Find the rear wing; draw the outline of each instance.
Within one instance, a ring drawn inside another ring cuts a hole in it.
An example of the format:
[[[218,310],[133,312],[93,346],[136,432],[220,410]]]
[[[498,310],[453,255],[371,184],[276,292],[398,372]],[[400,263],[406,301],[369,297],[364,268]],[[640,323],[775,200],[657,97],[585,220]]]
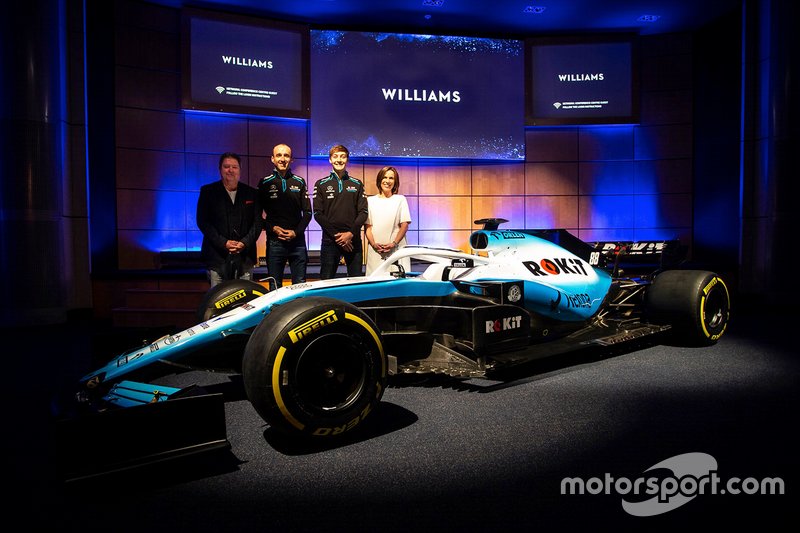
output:
[[[623,268],[650,269],[657,270],[675,266],[685,260],[687,255],[687,248],[677,240],[663,240],[661,241],[601,241],[589,243],[593,248],[589,262],[594,266],[605,268],[610,268],[615,272]]]

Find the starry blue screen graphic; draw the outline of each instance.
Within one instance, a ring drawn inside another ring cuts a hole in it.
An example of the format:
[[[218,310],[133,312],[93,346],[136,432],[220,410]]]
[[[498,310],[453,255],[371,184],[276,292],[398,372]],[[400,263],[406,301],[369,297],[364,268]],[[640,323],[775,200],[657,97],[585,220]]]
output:
[[[524,56],[522,42],[517,40],[444,36],[311,30],[312,109],[311,132],[311,154],[327,156],[329,147],[336,144],[345,144],[355,157],[423,157],[515,160],[524,158]]]

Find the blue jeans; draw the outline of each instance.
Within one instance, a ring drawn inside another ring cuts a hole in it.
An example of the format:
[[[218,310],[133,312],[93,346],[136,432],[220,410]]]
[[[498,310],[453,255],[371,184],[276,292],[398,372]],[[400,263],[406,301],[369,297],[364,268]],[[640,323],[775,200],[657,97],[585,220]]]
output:
[[[363,276],[362,268],[363,260],[363,255],[361,241],[353,242],[353,250],[350,252],[346,252],[333,242],[326,242],[324,239],[321,243],[320,256],[320,279],[330,279],[336,277],[337,269],[341,258],[344,257],[347,268],[347,273],[348,277]]]
[[[294,284],[306,282],[306,269],[308,256],[304,238],[291,241],[283,241],[276,239],[269,239],[267,253],[267,261],[268,275],[276,280],[277,289],[283,285],[284,271],[287,261],[290,267],[292,283]]]

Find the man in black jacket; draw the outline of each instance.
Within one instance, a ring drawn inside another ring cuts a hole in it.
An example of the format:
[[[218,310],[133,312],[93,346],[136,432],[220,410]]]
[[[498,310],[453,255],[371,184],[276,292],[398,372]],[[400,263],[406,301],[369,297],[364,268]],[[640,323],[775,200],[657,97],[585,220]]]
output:
[[[221,155],[219,159],[220,180],[201,187],[197,206],[196,219],[198,227],[203,234],[201,255],[207,269],[208,278],[212,287],[224,280],[240,278],[252,280],[252,271],[257,259],[257,251],[256,242],[262,229],[261,218],[261,210],[256,189],[240,182],[240,158],[237,154],[228,152]]]
[[[305,180],[292,172],[290,165],[292,161],[292,149],[284,143],[274,146],[271,161],[274,166],[273,173],[261,179],[258,186],[260,206],[265,210],[265,228],[268,243],[267,256],[268,275],[275,280],[277,288],[283,286],[284,271],[287,260],[290,266],[292,284],[302,283],[306,281],[306,276],[308,256],[305,238],[305,231],[312,217],[311,205]]]
[[[344,258],[349,278],[362,275],[363,254],[361,236],[361,229],[368,216],[368,204],[362,181],[348,175],[346,169],[349,159],[349,151],[344,145],[335,145],[329,151],[329,161],[333,169],[329,175],[316,181],[313,196],[313,215],[323,231],[320,252],[320,279],[335,278],[339,262]]]

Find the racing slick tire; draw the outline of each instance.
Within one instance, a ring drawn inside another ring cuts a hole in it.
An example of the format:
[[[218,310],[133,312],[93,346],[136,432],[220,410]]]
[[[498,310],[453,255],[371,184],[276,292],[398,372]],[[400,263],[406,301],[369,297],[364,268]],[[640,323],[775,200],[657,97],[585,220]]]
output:
[[[261,417],[279,432],[296,437],[314,437],[328,439],[350,434],[377,407],[385,390],[387,378],[387,360],[379,331],[370,318],[352,304],[331,298],[312,297],[298,299],[276,307],[255,329],[246,346],[242,366],[243,379],[247,397]]]
[[[250,280],[237,279],[224,281],[209,289],[204,296],[196,312],[197,322],[203,322],[231,310],[267,293],[267,289],[259,283]]]
[[[679,342],[693,346],[706,346],[714,344],[726,331],[730,318],[730,296],[726,285],[720,277],[712,272],[696,270],[670,270],[658,274],[648,288],[645,297],[645,307],[649,321],[659,324],[670,324],[672,335]]]

